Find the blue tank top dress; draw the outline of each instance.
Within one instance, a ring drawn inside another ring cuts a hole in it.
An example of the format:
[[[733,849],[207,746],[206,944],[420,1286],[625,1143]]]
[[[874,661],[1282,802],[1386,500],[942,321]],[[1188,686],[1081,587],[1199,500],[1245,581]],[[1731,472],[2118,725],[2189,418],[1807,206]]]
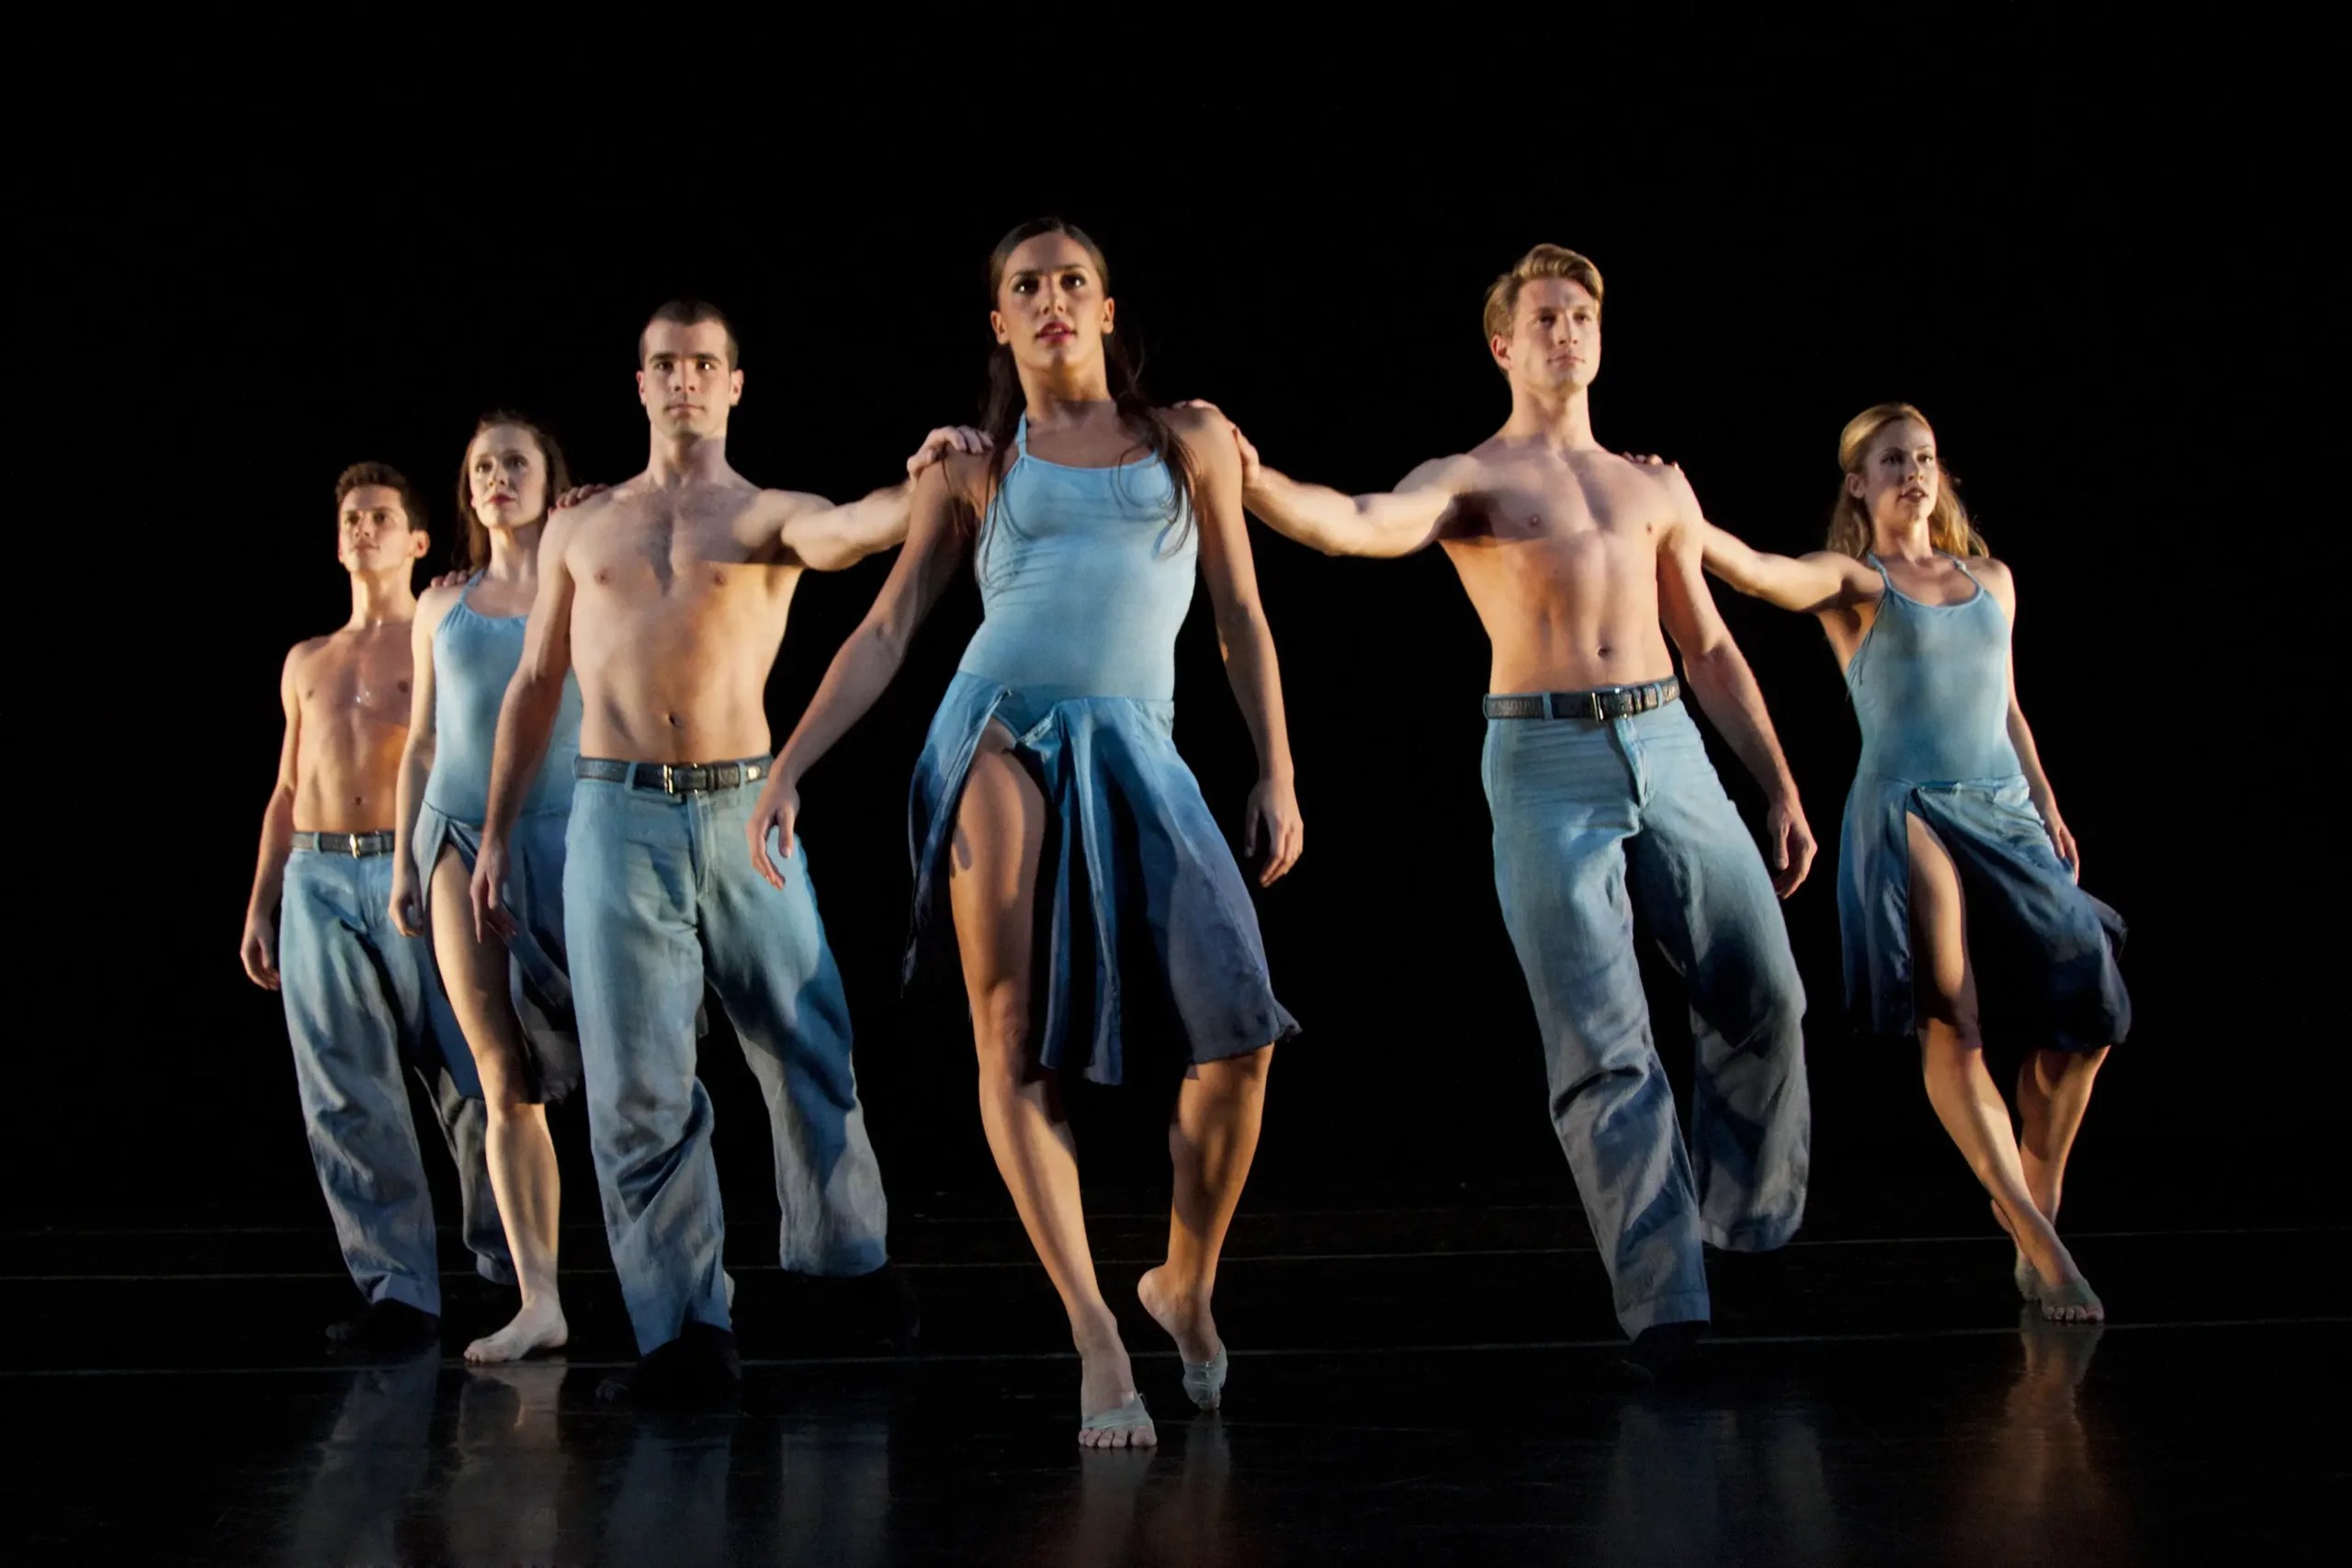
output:
[[[1033,999],[1038,1061],[1101,1083],[1121,1083],[1127,1068],[1123,1042],[1138,1025],[1174,1021],[1194,1064],[1242,1055],[1295,1035],[1298,1024],[1272,996],[1254,906],[1225,839],[1172,740],[1175,640],[1193,593],[1198,541],[1164,465],[1155,457],[1111,468],[1069,468],[1030,455],[1024,418],[976,546],[975,569],[985,614],[933,722],[910,787],[910,838],[916,894],[906,973],[914,976],[944,892],[945,860],[964,783],[988,725],[1000,722],[1013,738],[1012,755],[1040,787],[1051,817],[1038,873],[1042,994]]]
[[[507,897],[519,929],[510,943],[510,994],[526,1041],[530,1097],[542,1102],[561,1100],[579,1085],[581,1070],[562,928],[564,849],[582,705],[575,680],[568,674],[549,748],[523,803],[510,839]],[[434,631],[435,757],[412,842],[424,898],[429,903],[434,869],[445,845],[454,848],[469,873],[479,852],[498,714],[522,655],[526,616],[483,616],[469,604],[477,575]]]
[[[1963,886],[1971,958],[1984,1000],[1987,1035],[2015,1027],[2021,1044],[2082,1050],[2120,1043],[2130,1031],[2131,1004],[2117,964],[2126,926],[2116,911],[2075,886],[2034,807],[2007,731],[2009,629],[2007,615],[1980,582],[1973,598],[1942,606],[1905,597],[1872,555],[1885,587],[1877,615],[1844,671],[1861,734],[1860,759],[1843,817],[1838,890],[1848,1000],[1852,1018],[1871,1034],[1908,1037],[1917,1030],[1911,941],[1907,816],[1919,817],[1951,855]]]

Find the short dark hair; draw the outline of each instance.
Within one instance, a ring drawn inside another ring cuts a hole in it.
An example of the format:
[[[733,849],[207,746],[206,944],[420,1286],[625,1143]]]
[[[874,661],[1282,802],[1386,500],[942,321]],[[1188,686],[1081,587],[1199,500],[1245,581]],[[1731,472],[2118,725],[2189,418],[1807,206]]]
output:
[[[336,484],[335,502],[338,518],[345,501],[354,489],[368,486],[388,488],[397,491],[410,530],[418,531],[426,529],[426,515],[413,488],[404,475],[390,465],[379,462],[361,462],[350,466],[341,472]]]
[[[740,344],[729,319],[718,307],[707,301],[694,299],[677,299],[664,303],[653,311],[640,330],[638,350],[638,363],[641,367],[646,356],[645,333],[652,325],[663,322],[688,326],[715,321],[725,331],[728,369],[741,369]]]

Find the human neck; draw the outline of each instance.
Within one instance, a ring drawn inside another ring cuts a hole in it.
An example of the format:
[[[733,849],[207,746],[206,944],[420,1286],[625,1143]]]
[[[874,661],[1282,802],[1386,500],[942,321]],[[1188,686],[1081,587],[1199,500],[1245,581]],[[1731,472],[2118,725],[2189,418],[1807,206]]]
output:
[[[1112,401],[1105,368],[1099,358],[1089,365],[1071,367],[1057,371],[1036,371],[1024,367],[1019,371],[1029,422],[1034,425],[1054,425],[1070,423]]]
[[[1513,408],[1502,432],[1507,438],[1539,442],[1556,450],[1588,450],[1599,447],[1591,427],[1589,388],[1573,387],[1562,391],[1529,388],[1514,382],[1512,386]]]
[[[724,431],[709,436],[667,436],[655,433],[646,476],[658,487],[714,480],[732,474],[726,457]]]
[[[504,582],[526,581],[536,577],[536,557],[544,525],[543,521],[508,529],[488,529],[492,557],[482,574],[487,580]]]
[[[363,629],[385,624],[413,620],[416,606],[410,563],[403,561],[398,567],[376,572],[353,572],[350,576],[353,608],[347,629]]]
[[[1916,521],[1893,524],[1874,524],[1872,551],[1882,558],[1913,562],[1932,559],[1936,554],[1928,520],[1923,518]]]

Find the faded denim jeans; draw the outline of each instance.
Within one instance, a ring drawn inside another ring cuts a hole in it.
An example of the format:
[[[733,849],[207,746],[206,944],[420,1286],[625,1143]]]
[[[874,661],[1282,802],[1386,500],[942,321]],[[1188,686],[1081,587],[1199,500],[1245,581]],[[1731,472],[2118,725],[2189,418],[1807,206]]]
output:
[[[1711,1315],[1700,1243],[1745,1251],[1783,1245],[1802,1222],[1809,1163],[1809,1107],[1803,1052],[1803,993],[1774,891],[1755,843],[1724,790],[1690,715],[1679,702],[1623,719],[1489,719],[1482,771],[1493,818],[1497,893],[1544,1034],[1553,1120],[1612,1284],[1617,1316],[1628,1336],[1658,1323],[1706,1320]],[[1680,1135],[1670,1088],[1657,1053],[1634,945],[1635,910],[1687,986],[1697,1058],[1689,1149]]]
[[[729,1282],[723,1269],[724,1215],[710,1145],[713,1107],[694,1069],[706,980],[719,997],[768,1104],[780,1216],[780,1258],[786,1269],[835,1276],[867,1273],[885,1263],[886,1201],[854,1081],[848,1006],[819,915],[801,846],[782,865],[787,888],[774,889],[751,866],[744,836],[759,784],[691,795],[582,777],[576,785],[567,839],[563,912],[594,1152],[610,1247],[641,1353],[675,1339],[688,1322],[730,1327]]]
[[[392,1298],[435,1315],[441,1309],[437,1245],[426,1175],[404,1081],[410,1070],[424,1079],[457,1168],[464,1238],[483,1277],[510,1284],[514,1277],[485,1164],[486,1113],[471,1056],[446,1001],[429,944],[400,934],[389,916],[392,855],[361,856],[297,849],[288,857],[281,898],[278,936],[281,990],[311,1152],[347,1269],[368,1303]]]

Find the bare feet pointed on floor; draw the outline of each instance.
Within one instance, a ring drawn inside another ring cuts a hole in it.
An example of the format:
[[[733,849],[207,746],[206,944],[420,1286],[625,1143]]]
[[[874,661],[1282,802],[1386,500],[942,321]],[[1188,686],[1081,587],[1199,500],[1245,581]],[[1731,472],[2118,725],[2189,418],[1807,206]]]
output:
[[[516,1361],[532,1355],[561,1348],[568,1343],[568,1324],[558,1300],[542,1295],[526,1303],[505,1327],[469,1343],[463,1356],[468,1363],[478,1366]]]
[[[1186,1289],[1170,1278],[1167,1265],[1148,1270],[1137,1282],[1138,1303],[1175,1341],[1182,1361],[1185,1392],[1203,1411],[1218,1409],[1228,1366],[1225,1347],[1217,1332],[1206,1292]]]
[[[1114,1325],[1107,1325],[1075,1338],[1081,1362],[1080,1426],[1077,1440],[1089,1449],[1155,1447],[1157,1443],[1156,1428],[1135,1386],[1130,1360]]]

